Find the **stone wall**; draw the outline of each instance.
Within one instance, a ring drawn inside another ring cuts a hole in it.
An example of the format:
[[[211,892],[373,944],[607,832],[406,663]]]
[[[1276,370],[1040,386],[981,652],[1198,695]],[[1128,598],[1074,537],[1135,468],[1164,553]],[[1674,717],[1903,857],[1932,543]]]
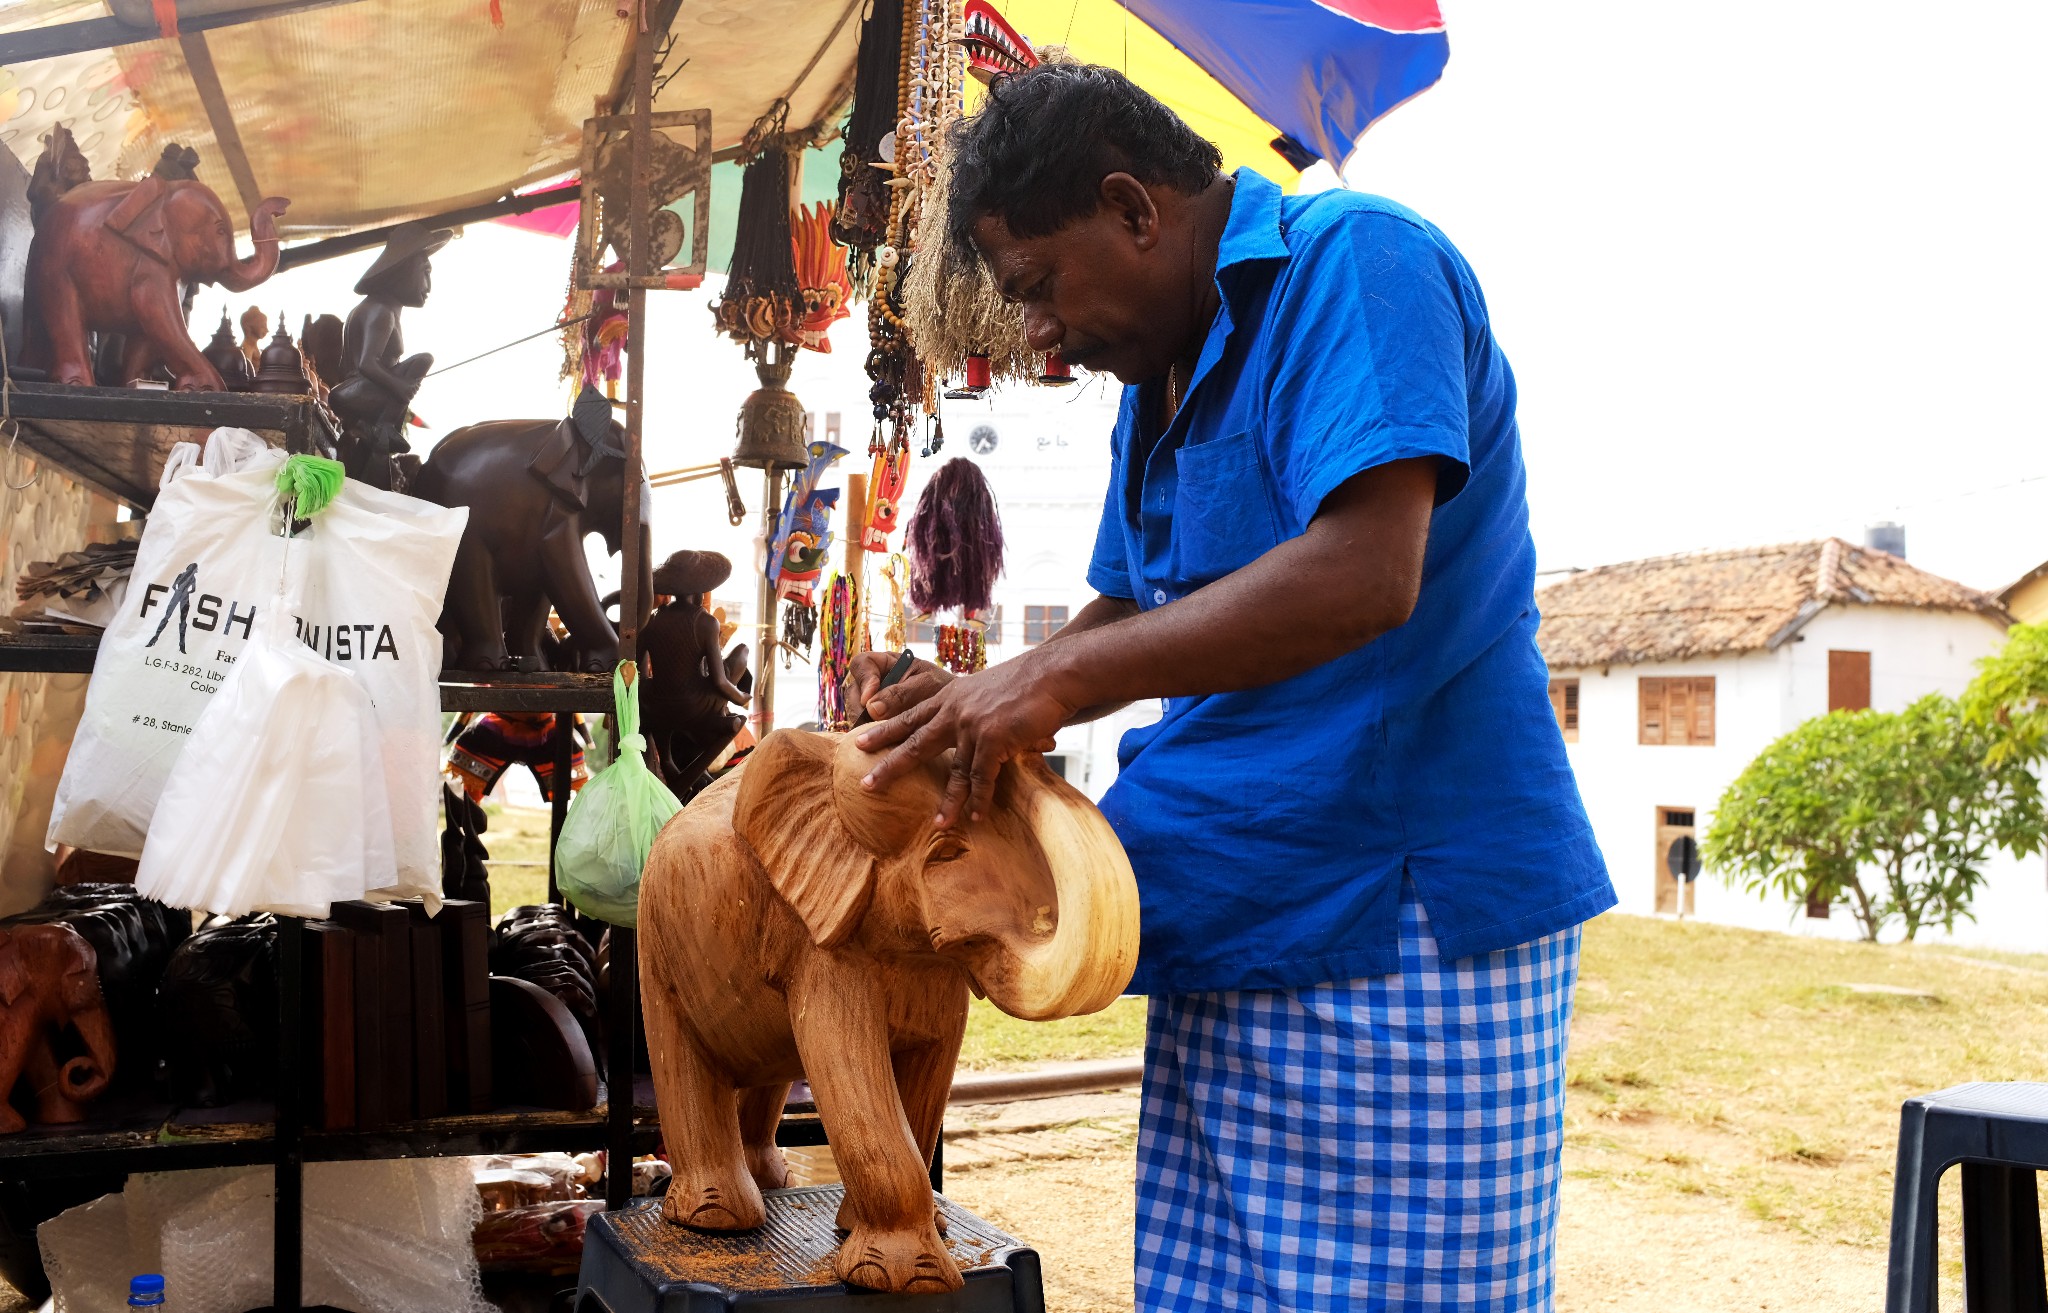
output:
[[[83,705],[88,676],[0,672],[0,916],[32,907],[53,883],[53,859],[43,848],[53,794]],[[32,562],[50,560],[93,541],[110,540],[118,535],[115,504],[50,467],[0,447],[0,584],[5,611],[14,607],[13,583]]]

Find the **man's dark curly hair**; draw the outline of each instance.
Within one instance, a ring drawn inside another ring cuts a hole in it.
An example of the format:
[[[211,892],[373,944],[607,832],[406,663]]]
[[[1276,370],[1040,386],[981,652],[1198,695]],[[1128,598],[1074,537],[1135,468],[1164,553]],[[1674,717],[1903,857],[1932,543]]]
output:
[[[1018,237],[1045,236],[1098,209],[1100,180],[1114,172],[1127,172],[1148,186],[1166,186],[1192,195],[1206,188],[1222,170],[1221,153],[1166,106],[1113,69],[1093,65],[1062,63],[1044,65],[995,81],[981,110],[953,125],[951,140],[948,237],[958,254],[976,259],[971,239],[972,226],[986,215],[998,215]]]

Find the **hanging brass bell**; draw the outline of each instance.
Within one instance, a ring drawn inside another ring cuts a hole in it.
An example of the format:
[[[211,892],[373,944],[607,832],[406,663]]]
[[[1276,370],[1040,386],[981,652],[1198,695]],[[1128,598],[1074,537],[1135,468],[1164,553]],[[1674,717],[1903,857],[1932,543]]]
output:
[[[738,420],[738,442],[731,462],[737,466],[764,469],[799,470],[809,463],[806,439],[807,414],[802,402],[785,387],[793,365],[791,349],[777,342],[765,345],[755,370],[762,385],[744,400]]]

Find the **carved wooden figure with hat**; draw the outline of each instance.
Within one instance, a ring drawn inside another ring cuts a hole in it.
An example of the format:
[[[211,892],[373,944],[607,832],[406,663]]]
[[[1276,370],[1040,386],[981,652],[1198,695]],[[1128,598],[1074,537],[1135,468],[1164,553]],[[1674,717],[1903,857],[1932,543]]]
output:
[[[355,284],[355,291],[364,298],[350,313],[344,327],[339,379],[330,387],[328,402],[344,426],[343,458],[350,476],[387,488],[391,486],[391,458],[411,450],[403,434],[410,405],[434,359],[428,352],[405,356],[401,320],[404,308],[424,306],[431,289],[430,258],[454,237],[450,230],[433,230],[420,223],[405,223],[394,228],[382,251]]]
[[[752,683],[748,647],[742,643],[723,655],[719,622],[706,605],[707,596],[730,577],[731,563],[724,555],[702,551],[678,551],[652,572],[654,593],[672,599],[657,612],[640,634],[640,653],[646,676],[640,692],[643,731],[671,790],[686,801],[706,783],[708,767],[745,726],[745,718],[729,709],[750,704]]]

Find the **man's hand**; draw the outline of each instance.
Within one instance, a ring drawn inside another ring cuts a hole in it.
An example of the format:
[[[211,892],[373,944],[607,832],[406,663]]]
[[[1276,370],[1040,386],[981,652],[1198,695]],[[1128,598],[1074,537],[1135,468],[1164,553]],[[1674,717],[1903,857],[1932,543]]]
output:
[[[1056,733],[1078,710],[1053,694],[1035,672],[1039,663],[1020,658],[968,677],[951,680],[892,718],[856,732],[856,744],[868,753],[893,748],[863,780],[863,787],[877,790],[951,748],[954,754],[950,777],[935,822],[936,829],[946,829],[965,817],[978,820],[989,810],[996,779],[1003,764],[1021,753],[1051,751]]]
[[[950,673],[929,662],[916,660],[907,674],[893,686],[883,690],[880,683],[896,663],[900,654],[889,651],[868,651],[855,656],[842,687],[845,707],[864,709],[871,719],[879,721],[898,715],[932,696],[954,678]]]

